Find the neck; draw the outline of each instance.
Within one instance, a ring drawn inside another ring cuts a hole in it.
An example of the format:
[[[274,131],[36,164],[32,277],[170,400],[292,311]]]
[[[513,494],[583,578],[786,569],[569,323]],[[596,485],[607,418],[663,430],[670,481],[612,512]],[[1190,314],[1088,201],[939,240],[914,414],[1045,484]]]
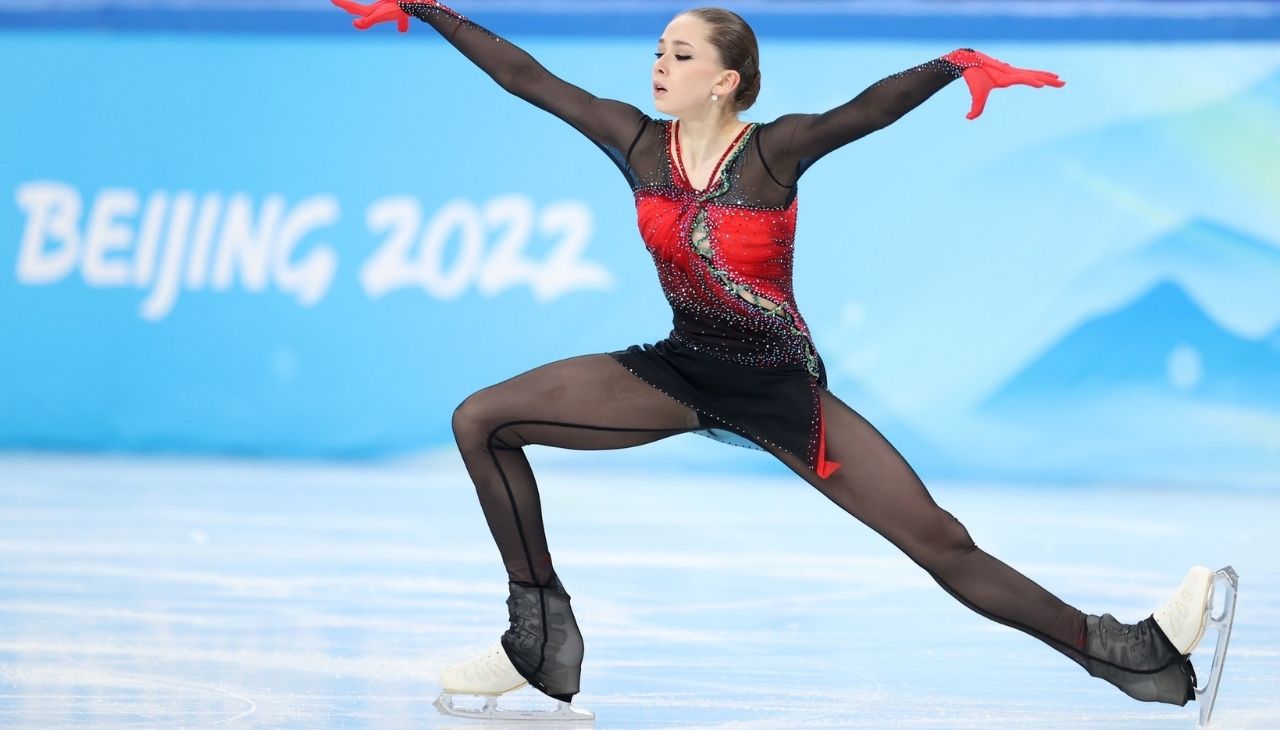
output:
[[[736,113],[722,113],[707,116],[679,118],[681,145],[689,159],[695,163],[723,153],[725,145],[738,133],[743,123],[738,119]]]

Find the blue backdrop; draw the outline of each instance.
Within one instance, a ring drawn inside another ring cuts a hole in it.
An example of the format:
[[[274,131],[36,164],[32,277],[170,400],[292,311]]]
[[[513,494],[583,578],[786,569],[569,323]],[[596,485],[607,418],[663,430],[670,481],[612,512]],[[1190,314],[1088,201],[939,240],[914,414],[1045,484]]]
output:
[[[421,23],[404,37],[386,28],[359,34],[337,8],[260,3],[257,11],[100,2],[93,13],[63,11],[64,3],[4,3],[0,13],[0,447],[246,453],[298,456],[377,456],[450,443],[449,413],[468,393],[549,361],[664,338],[671,325],[623,178],[600,151],[560,121],[507,95]],[[1017,2],[978,16],[874,14],[827,2],[808,15],[738,3],[761,34],[765,87],[748,120],[834,107],[879,78],[963,46],[1064,77],[1066,88],[997,90],[982,118],[967,122],[968,91],[957,82],[898,123],[825,158],[801,181],[796,296],[830,371],[832,390],[875,422],[924,473],[1280,485],[1280,81],[1278,14],[1259,3],[1204,3],[1200,17],[1154,9],[1147,16],[1028,15]],[[647,109],[652,45],[673,5],[631,10],[457,2],[570,82]]]

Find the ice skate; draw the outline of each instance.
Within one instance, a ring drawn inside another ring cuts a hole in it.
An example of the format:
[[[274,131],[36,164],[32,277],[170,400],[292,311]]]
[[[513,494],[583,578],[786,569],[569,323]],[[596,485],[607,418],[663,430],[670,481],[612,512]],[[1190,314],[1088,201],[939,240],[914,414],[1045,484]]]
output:
[[[552,710],[512,709],[498,707],[497,701],[500,696],[515,691],[528,684],[512,664],[501,642],[497,642],[478,658],[448,667],[442,673],[441,682],[443,690],[434,703],[438,711],[443,714],[482,720],[589,721],[595,719],[592,713],[574,708],[562,700],[556,700],[556,707]],[[481,708],[474,709],[460,705],[454,701],[457,696],[481,696],[485,702]]]
[[[1199,726],[1208,725],[1215,701],[1232,626],[1238,577],[1230,565],[1214,573],[1201,565],[1191,569],[1174,595],[1148,618],[1137,624],[1122,624],[1109,614],[1086,617],[1086,669],[1093,676],[1105,679],[1135,699],[1183,705],[1194,698],[1200,706]],[[1198,682],[1190,658],[1209,626],[1219,631],[1209,676],[1202,686]],[[1215,606],[1215,587],[1222,587],[1221,607]]]
[[[1218,633],[1210,671],[1204,685],[1194,687],[1195,697],[1200,706],[1200,725],[1204,726],[1209,722],[1219,685],[1234,618],[1235,599],[1238,586],[1238,576],[1230,565],[1214,572],[1203,566],[1195,566],[1189,572],[1177,591],[1152,617],[1177,650],[1188,657],[1203,638],[1206,628],[1213,627]],[[1221,606],[1215,606],[1215,587],[1221,587]]]
[[[1109,613],[1101,616],[1087,615],[1086,620],[1086,652],[1085,667],[1090,675],[1106,680],[1131,697],[1142,701],[1170,703],[1182,706],[1195,697],[1196,677],[1190,660],[1177,651],[1150,617],[1137,624],[1122,624]]]
[[[558,700],[570,702],[579,689],[580,671],[584,656],[584,644],[570,605],[570,597],[554,574],[549,585],[529,585],[509,581],[510,594],[507,600],[510,627],[502,638],[502,644],[515,668],[534,688]]]
[[[572,697],[579,692],[580,670],[584,655],[583,640],[570,606],[570,597],[557,577],[553,575],[549,585],[529,585],[510,581],[507,603],[510,625],[501,640],[477,659],[446,669],[442,678],[443,692],[434,704],[441,713],[480,719],[578,721],[592,721],[595,714],[571,706]],[[557,701],[555,710],[502,709],[497,706],[497,697],[523,687],[526,683]],[[484,707],[475,710],[459,706],[453,699],[458,695],[479,695],[484,697]]]

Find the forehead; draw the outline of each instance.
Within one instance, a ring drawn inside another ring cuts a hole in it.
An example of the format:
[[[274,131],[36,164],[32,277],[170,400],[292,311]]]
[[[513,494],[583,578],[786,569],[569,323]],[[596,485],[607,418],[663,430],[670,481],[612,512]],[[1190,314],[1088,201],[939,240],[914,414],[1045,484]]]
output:
[[[666,42],[675,45],[692,45],[706,41],[708,28],[707,24],[697,17],[690,15],[680,15],[675,18],[667,25],[659,39],[659,43]]]

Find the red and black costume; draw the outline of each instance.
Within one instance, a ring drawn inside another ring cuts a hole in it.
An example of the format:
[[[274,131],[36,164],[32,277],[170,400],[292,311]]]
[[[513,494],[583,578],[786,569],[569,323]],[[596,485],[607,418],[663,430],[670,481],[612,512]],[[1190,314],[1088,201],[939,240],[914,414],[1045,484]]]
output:
[[[1188,661],[1152,639],[1151,624],[1098,623],[978,547],[960,521],[937,505],[912,469],[873,427],[828,391],[825,369],[791,290],[798,180],[811,165],[829,152],[893,122],[962,75],[973,95],[970,119],[980,114],[991,89],[1012,84],[1062,86],[1055,74],[1014,68],[966,48],[878,81],[847,103],[821,114],[790,114],[765,124],[747,124],[725,151],[707,189],[695,190],[681,168],[679,124],[651,118],[630,104],[599,98],[554,76],[525,52],[436,2],[377,2],[371,5],[332,0],[360,17],[357,28],[390,21],[406,30],[407,12],[430,24],[503,88],[566,121],[602,149],[622,172],[635,198],[640,231],[673,312],[673,329],[665,339],[615,352],[581,356],[545,365],[470,395],[453,415],[455,437],[509,575],[511,625],[502,645],[519,673],[542,692],[568,701],[577,691],[584,646],[565,591],[551,564],[534,475],[521,447],[535,443],[574,449],[623,449],[689,431],[768,451],[842,508],[895,544],[951,595],[980,615],[1033,636],[1137,698],[1184,705],[1194,678]]]
[[[563,119],[602,149],[621,170],[635,196],[640,233],[656,265],[660,283],[673,311],[673,329],[664,340],[609,353],[644,381],[697,411],[705,428],[696,432],[730,443],[755,448],[779,447],[806,461],[824,479],[841,466],[826,457],[824,420],[817,390],[827,386],[825,368],[791,290],[798,180],[813,163],[831,151],[895,121],[961,75],[965,62],[938,59],[884,79],[845,104],[822,114],[792,114],[766,124],[748,124],[727,150],[707,190],[695,190],[680,168],[678,122],[653,119],[631,104],[599,98],[554,76],[524,52],[455,13],[435,4],[399,3],[403,9],[429,23],[476,64],[514,94]]]

